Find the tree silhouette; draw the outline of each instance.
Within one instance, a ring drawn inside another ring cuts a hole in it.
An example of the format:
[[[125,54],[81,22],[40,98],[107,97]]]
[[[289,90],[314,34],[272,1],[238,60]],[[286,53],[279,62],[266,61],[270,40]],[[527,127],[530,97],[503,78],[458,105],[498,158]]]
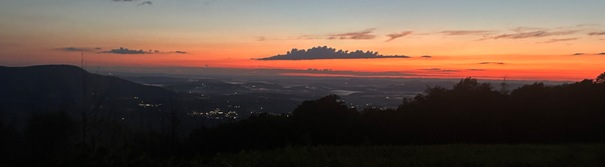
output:
[[[328,95],[317,100],[305,101],[293,111],[293,120],[296,128],[303,134],[309,135],[310,144],[343,144],[355,142],[357,141],[359,124],[359,114],[356,110],[347,107],[339,96],[335,95]]]
[[[598,83],[602,83],[600,84],[605,83],[605,72],[602,73],[596,77],[595,82]]]

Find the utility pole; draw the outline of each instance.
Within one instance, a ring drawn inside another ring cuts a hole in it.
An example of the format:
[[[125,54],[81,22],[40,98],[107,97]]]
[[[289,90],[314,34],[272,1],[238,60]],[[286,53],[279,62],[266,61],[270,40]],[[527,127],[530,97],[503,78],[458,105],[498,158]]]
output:
[[[85,51],[81,50],[81,68],[84,69],[84,52]]]
[[[81,54],[81,67],[83,71],[82,72],[82,109],[81,113],[82,125],[82,144],[86,145],[87,131],[87,105],[86,101],[87,87],[86,71],[84,69],[84,52],[82,49]]]

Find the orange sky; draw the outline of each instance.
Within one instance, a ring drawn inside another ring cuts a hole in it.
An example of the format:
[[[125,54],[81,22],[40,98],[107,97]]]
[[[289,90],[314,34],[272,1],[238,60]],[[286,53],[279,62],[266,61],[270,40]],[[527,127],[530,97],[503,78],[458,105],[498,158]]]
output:
[[[372,1],[243,1],[156,0],[151,4],[140,5],[141,1],[78,1],[74,0],[56,1],[33,0],[27,1],[8,0],[0,2],[0,66],[20,66],[44,64],[65,64],[80,65],[80,51],[85,51],[86,67],[93,68],[116,66],[162,67],[192,67],[284,69],[304,70],[308,68],[327,69],[340,71],[376,72],[378,76],[385,72],[402,73],[397,77],[446,78],[476,77],[493,79],[505,77],[513,79],[536,80],[568,80],[575,81],[586,78],[592,78],[605,71],[605,53],[605,19],[599,18],[605,14],[600,6],[605,6],[605,1],[593,0],[568,1],[554,0],[546,4],[535,1],[490,1],[480,2],[468,0],[454,1],[392,1],[388,0]],[[403,59],[321,60],[287,61],[257,61],[252,59],[284,54],[292,48],[307,49],[316,46],[325,46],[352,51],[357,50],[376,51],[384,55],[407,55],[413,58]],[[123,53],[114,50],[124,47]],[[428,54],[433,58],[419,58]]]

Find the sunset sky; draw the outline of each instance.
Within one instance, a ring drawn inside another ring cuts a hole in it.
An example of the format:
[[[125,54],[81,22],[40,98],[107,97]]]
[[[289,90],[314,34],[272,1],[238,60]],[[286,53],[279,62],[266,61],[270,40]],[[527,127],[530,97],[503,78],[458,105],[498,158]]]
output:
[[[45,64],[80,64],[80,52],[85,52],[86,67],[108,68],[114,66],[159,68],[180,67],[259,69],[295,69],[302,73],[286,73],[282,75],[311,75],[304,72],[307,68],[328,69],[335,71],[374,72],[379,76],[386,73],[396,73],[389,77],[454,78],[466,77],[491,78],[508,77],[514,79],[537,80],[577,80],[594,77],[605,71],[605,1],[599,0],[373,0],[149,0],[0,0],[0,66],[21,66]],[[406,55],[412,57],[404,59],[338,59],[334,60],[262,61],[252,59],[284,54],[293,48],[306,49],[317,46],[327,46],[344,50],[376,51],[385,55]]]

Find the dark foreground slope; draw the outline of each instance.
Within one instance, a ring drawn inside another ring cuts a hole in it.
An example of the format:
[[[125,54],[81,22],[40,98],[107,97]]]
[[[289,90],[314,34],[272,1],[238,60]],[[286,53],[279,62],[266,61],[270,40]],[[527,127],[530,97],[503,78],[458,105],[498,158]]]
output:
[[[605,165],[605,145],[599,144],[547,145],[486,145],[464,144],[454,144],[450,145],[421,145],[399,146],[330,146],[308,147],[290,147],[268,150],[256,150],[230,154],[224,154],[210,158],[201,158],[190,163],[201,166],[244,166],[255,167],[278,166],[301,167],[324,166],[363,167],[454,167],[484,166],[497,167],[562,167],[569,166],[596,167]]]
[[[574,83],[550,86],[539,83],[522,86],[513,90],[496,90],[488,83],[481,83],[472,78],[463,79],[451,88],[434,86],[412,99],[405,99],[397,109],[386,109],[372,106],[362,109],[351,107],[337,95],[329,95],[319,99],[304,101],[289,114],[275,114],[267,113],[254,115],[247,119],[212,127],[197,126],[197,129],[180,136],[176,134],[186,121],[174,111],[187,109],[173,106],[186,106],[181,98],[173,98],[174,94],[160,89],[154,94],[158,88],[144,87],[115,78],[86,74],[73,67],[59,68],[60,73],[44,73],[44,70],[13,75],[3,69],[2,76],[3,85],[12,89],[3,89],[2,110],[4,120],[14,120],[11,114],[17,112],[30,113],[20,131],[11,123],[0,122],[0,166],[22,165],[33,166],[190,166],[198,165],[223,166],[348,166],[352,164],[363,166],[601,166],[605,155],[602,149],[605,137],[605,73],[593,80],[585,80]],[[65,111],[46,111],[54,107]],[[80,97],[78,89],[86,90]],[[42,66],[51,70],[57,66]],[[444,145],[434,147],[416,145]],[[85,86],[75,86],[85,81]],[[178,102],[182,104],[175,105],[168,102]],[[35,107],[38,103],[48,105]],[[20,100],[8,98],[13,96]]]

